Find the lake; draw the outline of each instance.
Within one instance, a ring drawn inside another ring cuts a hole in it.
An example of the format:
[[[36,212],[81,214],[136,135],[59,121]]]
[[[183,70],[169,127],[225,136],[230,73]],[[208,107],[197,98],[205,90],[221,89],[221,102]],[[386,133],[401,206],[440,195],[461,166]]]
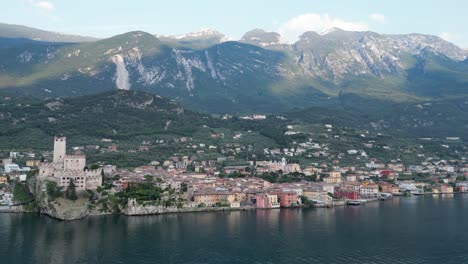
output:
[[[351,206],[328,209],[293,209],[195,213],[132,217],[120,216],[98,216],[70,222],[63,222],[35,214],[0,214],[0,263],[468,263],[468,195],[448,195],[446,196],[402,197],[382,202],[369,203],[362,206]]]

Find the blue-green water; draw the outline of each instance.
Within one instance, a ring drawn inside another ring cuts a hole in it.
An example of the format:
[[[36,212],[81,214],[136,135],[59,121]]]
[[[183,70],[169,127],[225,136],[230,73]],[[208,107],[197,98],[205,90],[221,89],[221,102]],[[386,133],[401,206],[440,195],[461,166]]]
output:
[[[265,211],[194,213],[186,214],[135,217],[115,216],[90,217],[86,219],[72,222],[60,222],[44,216],[15,214],[0,214],[0,263],[468,263],[468,195],[397,198],[390,201],[371,203],[364,206],[327,209],[298,209]]]

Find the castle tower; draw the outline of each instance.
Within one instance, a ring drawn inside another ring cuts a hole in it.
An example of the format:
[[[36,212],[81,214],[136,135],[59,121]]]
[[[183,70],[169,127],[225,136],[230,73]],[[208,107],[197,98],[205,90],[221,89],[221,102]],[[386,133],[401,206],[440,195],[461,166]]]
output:
[[[53,162],[56,163],[63,163],[66,153],[66,137],[62,136],[55,136],[54,139],[54,147]]]

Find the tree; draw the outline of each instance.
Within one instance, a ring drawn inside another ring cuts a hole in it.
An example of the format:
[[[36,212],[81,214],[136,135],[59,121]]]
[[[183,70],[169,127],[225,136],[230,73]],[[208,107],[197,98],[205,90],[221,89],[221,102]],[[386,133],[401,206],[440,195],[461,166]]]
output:
[[[39,171],[36,169],[35,170],[31,170],[28,172],[27,173],[27,180],[28,180],[32,177],[38,174]]]
[[[70,179],[70,183],[65,193],[65,197],[70,200],[74,201],[78,199],[76,192],[76,186],[73,181],[74,180]]]
[[[184,183],[181,183],[180,189],[182,193],[184,193],[188,191],[188,184],[186,182],[182,182]]]
[[[58,186],[59,185],[55,182],[49,181],[46,185],[46,192],[50,199],[53,200],[63,195],[62,188]]]
[[[301,196],[302,203],[306,205],[310,205],[313,204],[313,201],[309,199],[309,198],[305,196]]]
[[[99,168],[99,165],[97,164],[91,164],[89,168],[91,170],[95,170]]]
[[[186,166],[186,171],[189,172],[194,172],[195,170],[195,166],[191,163]]]
[[[102,185],[105,181],[105,174],[103,168],[101,171],[101,183]]]
[[[27,186],[17,182],[18,183],[15,183],[13,190],[13,196],[14,200],[19,202],[21,203],[25,203],[30,202],[33,198],[28,189]]]
[[[152,183],[154,178],[152,175],[145,175],[144,178],[145,182],[150,183]]]
[[[457,176],[456,181],[467,181],[467,177],[463,176]]]
[[[95,193],[91,190],[86,190],[88,195],[88,198],[91,203],[94,203],[95,197]]]

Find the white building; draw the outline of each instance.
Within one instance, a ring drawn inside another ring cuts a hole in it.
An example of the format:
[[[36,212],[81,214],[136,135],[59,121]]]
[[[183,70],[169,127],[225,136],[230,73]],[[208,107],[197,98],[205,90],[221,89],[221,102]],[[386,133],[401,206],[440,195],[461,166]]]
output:
[[[0,205],[8,205],[8,206],[13,204],[13,194],[11,193],[5,193],[7,192],[0,191]]]
[[[16,172],[20,171],[22,169],[18,166],[20,165],[15,164],[11,163],[13,164],[5,164],[4,167],[4,171],[5,173]]]
[[[378,197],[379,189],[377,184],[370,184],[368,185],[362,185],[359,190],[361,197],[370,198],[376,198]]]
[[[413,183],[401,182],[403,183],[399,183],[399,187],[401,191],[417,191],[418,189],[414,183]]]
[[[69,186],[70,182],[73,180],[77,190],[81,190],[88,189],[93,190],[102,185],[101,169],[92,170],[86,169],[86,156],[81,154],[70,155],[66,153],[66,137],[60,136],[54,138],[54,146],[53,163],[42,163],[39,167],[39,177],[45,179],[45,178],[56,181],[58,185],[65,188]]]

